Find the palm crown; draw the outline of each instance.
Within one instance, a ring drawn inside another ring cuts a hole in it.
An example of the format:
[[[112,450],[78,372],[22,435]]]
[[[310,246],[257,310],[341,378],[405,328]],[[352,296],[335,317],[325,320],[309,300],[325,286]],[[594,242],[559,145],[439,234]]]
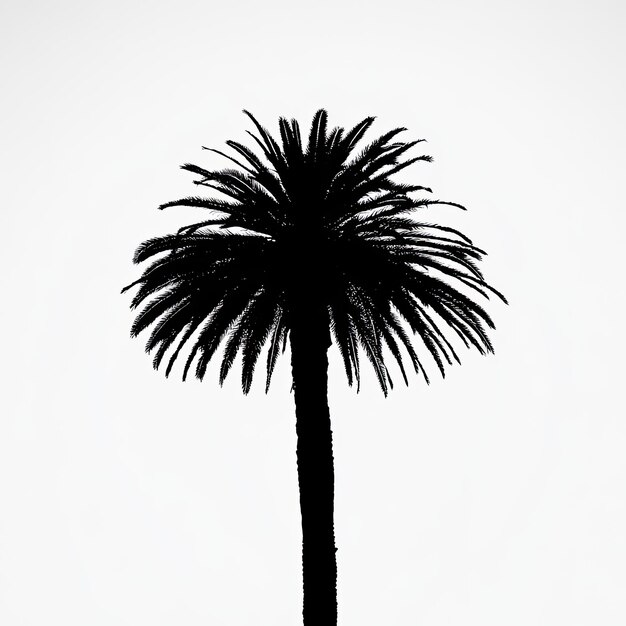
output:
[[[411,333],[417,334],[440,371],[459,358],[447,334],[456,333],[463,343],[484,353],[494,351],[485,329],[494,323],[477,299],[501,294],[486,283],[477,264],[485,253],[455,229],[412,219],[411,210],[441,204],[463,208],[460,204],[410,196],[411,192],[432,192],[427,187],[393,182],[390,176],[418,161],[431,161],[431,157],[422,155],[400,161],[407,151],[424,140],[401,142],[394,138],[405,128],[397,128],[382,135],[356,153],[355,147],[375,119],[369,116],[347,132],[338,127],[328,131],[326,110],[315,113],[307,142],[303,143],[297,121],[280,118],[280,143],[246,110],[259,135],[249,132],[261,151],[262,157],[241,143],[226,141],[238,158],[213,149],[238,167],[212,171],[188,163],[181,167],[201,177],[194,183],[220,192],[225,198],[188,197],[163,204],[160,208],[179,206],[198,207],[209,211],[207,219],[184,227],[174,234],[149,239],[139,246],[133,259],[137,263],[152,260],[139,279],[127,287],[139,286],[131,307],[145,304],[134,320],[132,335],[153,327],[145,349],[154,352],[155,369],[165,362],[168,376],[184,345],[191,343],[182,374],[185,379],[195,359],[195,375],[202,380],[209,362],[223,344],[219,383],[224,380],[241,350],[243,392],[248,393],[258,359],[267,343],[267,390],[276,363],[304,301],[321,308],[343,361],[349,384],[359,384],[359,352],[367,358],[385,395],[393,383],[385,362],[385,349],[393,356],[406,383],[405,361],[428,380],[421,354],[414,348]]]

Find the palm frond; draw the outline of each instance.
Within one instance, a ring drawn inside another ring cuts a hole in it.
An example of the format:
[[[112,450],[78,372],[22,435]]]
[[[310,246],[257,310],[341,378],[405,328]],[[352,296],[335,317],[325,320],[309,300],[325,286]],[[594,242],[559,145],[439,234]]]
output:
[[[281,310],[277,314],[267,357],[266,374],[266,383],[265,392],[268,393],[271,381],[278,357],[280,353],[280,346],[283,342],[283,353],[287,335],[287,328],[283,320],[283,314]]]
[[[280,175],[285,169],[287,164],[278,144],[271,135],[256,119],[248,110],[242,110],[253,122],[262,139],[258,139],[253,133],[247,132],[257,143],[261,148],[264,154],[268,160]]]

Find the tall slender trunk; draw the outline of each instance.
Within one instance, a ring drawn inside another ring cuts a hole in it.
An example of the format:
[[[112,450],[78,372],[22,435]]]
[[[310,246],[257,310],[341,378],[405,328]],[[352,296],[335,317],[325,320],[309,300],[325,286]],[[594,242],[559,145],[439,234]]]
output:
[[[297,450],[297,459],[303,539],[303,616],[304,626],[335,626],[337,622],[337,572],[333,520],[334,496],[334,477],[331,426],[327,395],[328,381],[328,362],[327,353],[330,341],[327,311],[309,309],[297,315],[291,329],[292,370],[296,410]]]

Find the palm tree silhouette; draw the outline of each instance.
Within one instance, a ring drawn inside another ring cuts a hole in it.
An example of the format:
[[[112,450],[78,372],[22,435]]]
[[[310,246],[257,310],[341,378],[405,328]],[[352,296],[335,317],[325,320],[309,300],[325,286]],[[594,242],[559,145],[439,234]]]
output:
[[[368,359],[385,396],[393,384],[386,362],[390,354],[407,384],[406,361],[429,382],[422,360],[428,354],[443,376],[447,365],[460,359],[446,334],[455,333],[465,345],[483,353],[494,352],[485,327],[494,328],[493,321],[474,297],[495,294],[506,302],[501,294],[486,283],[477,264],[485,253],[458,230],[410,218],[410,212],[440,204],[465,208],[455,203],[408,196],[413,192],[433,192],[425,187],[394,182],[389,177],[415,162],[433,160],[424,154],[402,162],[399,157],[423,140],[406,142],[392,141],[405,127],[388,131],[354,155],[355,147],[375,119],[369,116],[347,132],[339,126],[327,132],[327,112],[321,108],[314,116],[307,143],[303,144],[297,120],[279,119],[281,146],[249,111],[243,111],[255,125],[258,135],[248,131],[261,150],[262,158],[240,142],[226,141],[239,158],[212,149],[238,167],[213,171],[187,163],[182,168],[200,177],[194,183],[220,192],[225,198],[189,197],[165,203],[158,208],[178,206],[197,207],[209,211],[208,218],[180,229],[177,233],[151,238],[137,247],[134,263],[151,260],[139,279],[123,289],[139,286],[130,307],[146,303],[133,322],[131,336],[152,327],[145,349],[154,353],[154,368],[166,362],[165,373],[167,377],[185,345],[190,343],[182,374],[183,381],[195,360],[195,375],[203,380],[209,362],[223,345],[219,380],[222,384],[240,351],[242,355],[242,392],[249,392],[256,364],[266,343],[266,392],[277,360],[289,340],[296,412],[297,458],[303,540],[304,626],[330,626],[337,623],[336,556],[333,521],[334,479],[331,426],[327,395],[328,350],[334,340],[342,358],[348,383],[360,387],[360,355]],[[420,336],[423,355],[412,345],[412,333]]]

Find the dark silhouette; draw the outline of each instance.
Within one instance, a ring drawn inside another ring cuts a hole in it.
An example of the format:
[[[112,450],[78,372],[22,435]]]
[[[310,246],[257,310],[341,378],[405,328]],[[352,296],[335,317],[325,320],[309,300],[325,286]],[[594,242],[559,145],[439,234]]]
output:
[[[334,340],[344,363],[348,384],[360,385],[359,348],[370,362],[385,396],[392,386],[385,350],[393,357],[406,384],[405,359],[429,382],[421,359],[411,341],[411,332],[417,334],[443,376],[446,365],[460,360],[444,329],[484,353],[494,351],[484,326],[494,328],[491,318],[471,295],[504,297],[486,283],[477,264],[485,253],[457,230],[409,218],[410,211],[440,204],[464,208],[456,203],[408,197],[411,192],[432,192],[426,187],[395,182],[389,177],[417,161],[432,161],[426,154],[401,162],[399,157],[421,141],[391,142],[404,128],[387,132],[353,156],[354,148],[375,119],[369,116],[349,131],[337,127],[327,132],[327,111],[319,110],[314,117],[307,143],[302,143],[298,121],[279,118],[281,146],[247,110],[259,136],[249,132],[260,148],[262,159],[242,143],[227,141],[239,159],[212,149],[238,166],[213,172],[189,163],[181,167],[199,176],[194,184],[219,191],[227,199],[190,197],[166,203],[159,207],[186,206],[208,210],[207,219],[180,229],[177,233],[150,239],[138,246],[133,262],[152,260],[139,279],[124,289],[139,286],[131,307],[145,303],[132,325],[132,337],[152,326],[146,349],[155,352],[154,367],[159,368],[168,352],[166,377],[188,341],[191,345],[182,373],[183,381],[195,359],[195,375],[202,380],[210,360],[223,345],[219,379],[222,383],[241,351],[243,393],[249,392],[255,367],[265,344],[269,344],[266,365],[266,392],[278,357],[289,340],[296,410],[297,458],[303,538],[304,626],[331,626],[337,622],[336,561],[333,521],[334,481],[331,426],[327,396],[328,350]]]

